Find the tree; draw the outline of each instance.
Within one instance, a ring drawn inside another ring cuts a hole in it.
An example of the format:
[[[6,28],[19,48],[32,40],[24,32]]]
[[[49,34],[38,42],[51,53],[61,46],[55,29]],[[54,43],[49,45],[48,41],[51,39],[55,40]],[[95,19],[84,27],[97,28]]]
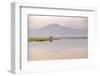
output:
[[[49,38],[49,41],[53,41],[53,37],[51,35]]]

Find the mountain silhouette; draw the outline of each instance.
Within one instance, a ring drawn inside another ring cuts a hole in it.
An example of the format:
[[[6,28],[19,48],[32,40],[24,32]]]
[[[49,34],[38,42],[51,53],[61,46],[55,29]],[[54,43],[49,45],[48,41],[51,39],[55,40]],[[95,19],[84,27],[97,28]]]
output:
[[[29,28],[29,36],[32,37],[46,37],[50,36],[59,37],[86,37],[87,35],[87,29],[79,29],[67,27],[62,26],[58,24],[49,24],[44,27],[36,29]]]

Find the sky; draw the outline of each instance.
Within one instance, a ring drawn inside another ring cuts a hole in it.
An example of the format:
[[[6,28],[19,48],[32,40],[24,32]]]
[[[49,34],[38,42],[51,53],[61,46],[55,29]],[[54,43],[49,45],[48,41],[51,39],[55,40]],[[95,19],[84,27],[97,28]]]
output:
[[[88,18],[86,17],[69,17],[65,16],[67,17],[63,17],[59,16],[61,17],[57,16],[39,16],[29,15],[28,20],[29,18],[29,28],[35,28],[33,29],[37,28],[41,28],[47,26],[49,24],[58,24],[65,27],[68,27],[82,29],[87,29],[88,25]]]

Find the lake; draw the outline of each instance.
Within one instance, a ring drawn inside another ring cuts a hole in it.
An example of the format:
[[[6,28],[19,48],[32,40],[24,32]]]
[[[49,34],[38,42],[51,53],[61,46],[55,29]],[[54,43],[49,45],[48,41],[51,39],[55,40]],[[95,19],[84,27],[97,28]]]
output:
[[[36,60],[46,60],[61,59],[75,59],[84,58],[88,58],[88,39],[59,39],[61,40],[46,41],[41,42],[37,42],[33,41],[34,42],[29,42],[28,49],[28,59],[29,61]]]

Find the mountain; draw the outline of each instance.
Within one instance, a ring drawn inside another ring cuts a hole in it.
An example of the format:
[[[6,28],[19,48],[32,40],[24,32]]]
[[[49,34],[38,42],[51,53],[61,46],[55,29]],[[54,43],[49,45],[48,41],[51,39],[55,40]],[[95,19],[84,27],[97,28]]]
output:
[[[47,37],[51,36],[56,37],[86,37],[87,35],[87,29],[79,29],[67,27],[62,26],[58,24],[50,24],[46,26],[41,28],[35,29],[29,28],[29,37]]]

